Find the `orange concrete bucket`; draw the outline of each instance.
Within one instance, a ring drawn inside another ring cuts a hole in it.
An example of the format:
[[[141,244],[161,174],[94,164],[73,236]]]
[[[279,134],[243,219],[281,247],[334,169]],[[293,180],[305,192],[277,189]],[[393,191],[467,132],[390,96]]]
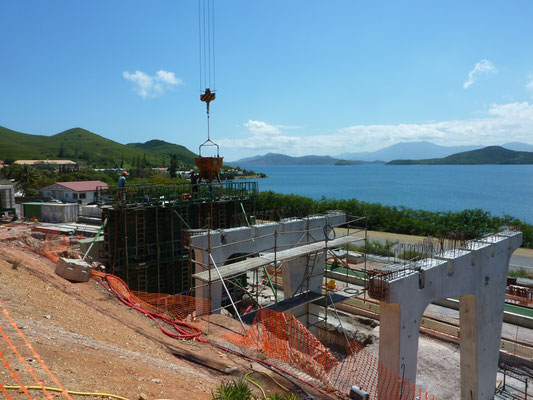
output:
[[[208,182],[212,182],[216,178],[220,183],[220,170],[223,164],[223,157],[195,157],[195,163],[199,170],[199,178],[200,182],[203,179]]]

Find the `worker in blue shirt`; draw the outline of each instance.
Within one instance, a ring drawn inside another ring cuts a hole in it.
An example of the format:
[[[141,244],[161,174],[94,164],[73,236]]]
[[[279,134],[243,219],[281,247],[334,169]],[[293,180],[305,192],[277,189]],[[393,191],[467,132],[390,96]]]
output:
[[[126,184],[126,176],[128,176],[128,172],[127,171],[123,171],[118,181],[118,188],[125,188]]]
[[[118,185],[117,196],[119,200],[125,201],[126,199],[126,188],[125,190],[126,182],[126,177],[128,176],[128,172],[126,171],[122,171],[122,173],[118,181]]]

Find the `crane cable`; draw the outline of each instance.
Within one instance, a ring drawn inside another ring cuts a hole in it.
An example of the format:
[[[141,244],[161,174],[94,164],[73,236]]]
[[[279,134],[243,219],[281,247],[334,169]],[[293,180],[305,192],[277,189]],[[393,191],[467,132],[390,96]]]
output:
[[[216,76],[215,69],[216,65],[215,50],[214,19],[214,0],[198,0],[198,26],[199,46],[200,90],[203,91],[210,88],[213,93],[216,89]]]
[[[199,148],[208,143],[212,143],[208,145],[215,145],[210,138],[210,102],[216,99],[215,48],[214,25],[214,0],[198,0],[198,16],[199,38],[200,90],[204,92],[200,96],[201,101],[206,102],[207,112],[207,141]],[[217,158],[218,156],[218,145],[217,147]]]

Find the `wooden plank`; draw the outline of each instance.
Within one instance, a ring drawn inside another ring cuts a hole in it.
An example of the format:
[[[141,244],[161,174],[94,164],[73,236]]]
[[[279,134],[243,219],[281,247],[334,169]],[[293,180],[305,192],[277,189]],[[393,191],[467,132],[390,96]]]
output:
[[[322,241],[300,246],[276,252],[276,260],[282,262],[297,258],[326,249],[326,244],[328,249],[341,246],[353,242],[364,240],[364,238],[353,236],[345,236],[327,241]],[[258,257],[252,258],[231,264],[219,267],[220,273],[223,279],[242,274],[254,269],[270,264],[274,261],[274,253],[266,253]],[[209,271],[203,271],[192,276],[207,283],[209,280]],[[212,276],[210,281],[214,282],[219,280],[219,276]]]

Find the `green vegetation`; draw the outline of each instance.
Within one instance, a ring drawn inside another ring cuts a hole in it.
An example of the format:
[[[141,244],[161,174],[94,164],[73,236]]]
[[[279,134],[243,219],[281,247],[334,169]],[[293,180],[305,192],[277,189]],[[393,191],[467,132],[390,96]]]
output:
[[[128,146],[141,150],[146,153],[157,156],[161,159],[165,160],[169,158],[169,155],[175,155],[179,160],[192,165],[195,163],[195,158],[198,155],[181,145],[174,144],[161,140],[151,140],[144,143],[129,143]]]
[[[114,170],[98,171],[88,167],[74,171],[66,172],[57,172],[54,167],[43,163],[32,166],[14,164],[0,169],[0,177],[16,180],[20,189],[28,196],[38,195],[37,189],[59,182],[97,180],[104,182],[112,186],[117,184],[120,173]],[[139,184],[168,184],[181,182],[189,180],[177,178],[171,178],[167,173],[155,171],[150,168],[140,166],[140,167],[131,169],[127,180],[128,185]]]
[[[514,277],[521,278],[533,279],[533,272],[527,270],[523,268],[521,268],[517,270],[511,270],[508,272],[508,276]]]
[[[192,152],[183,146],[166,142],[161,140],[151,140],[144,143],[131,143],[126,145],[113,141],[81,128],[74,128],[51,136],[35,135],[27,134],[11,130],[0,126],[0,160],[4,158],[5,164],[10,164],[19,159],[38,160],[44,160],[67,159],[75,161],[83,166],[115,168],[123,168],[129,171],[135,171],[134,175],[139,178],[148,178],[156,174],[149,171],[151,167],[169,167],[170,178],[175,178],[178,171],[189,170],[194,167],[196,154]],[[228,179],[258,177],[266,177],[264,173],[257,174],[253,171],[244,169],[222,166],[221,179]]]
[[[362,245],[358,245],[352,244],[348,245],[348,249],[353,251],[386,257],[390,257],[394,256],[393,248],[398,242],[386,240],[386,243],[382,243],[378,241],[369,241],[368,246]]]
[[[489,164],[533,164],[533,152],[515,151],[498,146],[490,146],[482,149],[458,153],[442,158],[415,160],[395,160],[391,161],[386,165],[466,165]]]
[[[524,233],[523,246],[533,248],[533,225],[525,223],[514,217],[507,215],[501,217],[493,216],[488,212],[478,209],[469,209],[457,212],[447,211],[434,212],[394,206],[386,206],[379,203],[371,203],[350,199],[337,200],[324,198],[318,201],[302,196],[281,194],[270,191],[260,193],[256,206],[259,219],[263,212],[274,218],[293,216],[302,217],[331,210],[343,210],[350,216],[363,216],[367,218],[367,227],[371,230],[408,234],[414,235],[433,236],[447,235],[453,232],[459,233],[467,239],[473,239],[498,230],[503,226],[515,226]]]
[[[258,398],[254,396],[251,390],[248,385],[243,379],[237,381],[223,382],[216,390],[212,395],[212,400],[257,400]],[[281,395],[277,394],[273,394],[266,397],[266,400],[297,400],[298,398],[293,394],[289,394]]]
[[[164,166],[169,164],[171,154],[176,154],[182,165],[193,165],[195,154],[181,146],[157,140],[150,141],[144,144],[136,143],[129,145],[121,144],[81,128],[74,128],[51,136],[35,135],[27,134],[11,130],[0,126],[0,158],[13,160],[22,159],[69,159],[90,165],[131,168],[138,159],[143,160],[150,166]]]

